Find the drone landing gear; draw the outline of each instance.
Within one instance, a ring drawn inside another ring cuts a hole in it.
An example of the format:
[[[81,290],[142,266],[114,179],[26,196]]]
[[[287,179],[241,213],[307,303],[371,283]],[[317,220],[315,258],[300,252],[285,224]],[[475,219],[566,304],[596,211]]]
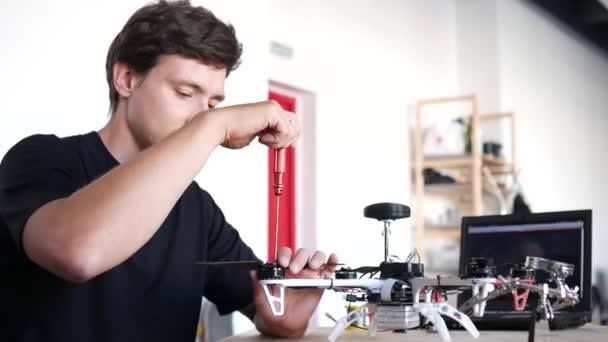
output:
[[[418,309],[421,314],[433,324],[443,342],[450,342],[451,338],[446,324],[441,315],[449,317],[456,321],[469,332],[470,335],[476,338],[480,335],[477,329],[469,317],[463,314],[448,304],[446,303],[415,303],[414,308]]]
[[[281,316],[284,314],[284,310],[285,304],[284,306],[285,292],[285,286],[281,285],[273,285],[266,284],[262,285],[269,305],[274,316]],[[274,296],[271,292],[271,286],[277,286],[279,290],[279,296]]]
[[[263,284],[262,286],[273,315],[278,316],[282,316],[284,313],[284,308],[285,286],[281,285],[275,285]],[[257,272],[258,280],[269,280],[284,279],[285,274],[284,269],[275,263],[266,263],[258,266]],[[271,292],[271,286],[278,286],[279,294],[278,296],[274,296]]]
[[[338,320],[335,325],[328,337],[329,342],[334,342],[345,330],[349,326],[356,321],[366,316],[368,311],[367,305],[363,305],[357,309],[350,312],[345,316]]]

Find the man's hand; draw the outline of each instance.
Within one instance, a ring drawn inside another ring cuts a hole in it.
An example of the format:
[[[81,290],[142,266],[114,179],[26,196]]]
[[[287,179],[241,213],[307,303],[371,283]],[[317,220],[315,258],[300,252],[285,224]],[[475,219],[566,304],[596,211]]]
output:
[[[252,277],[254,284],[255,324],[258,331],[264,334],[282,337],[295,337],[303,335],[306,330],[310,318],[314,312],[324,292],[324,289],[285,289],[285,311],[283,316],[274,316],[270,308],[262,286],[258,284],[256,274],[252,271]],[[324,253],[319,251],[313,252],[307,249],[299,249],[293,256],[291,249],[284,247],[279,250],[277,260],[280,266],[285,268],[285,278],[304,278],[308,279],[323,278],[331,275],[335,270],[338,259],[335,254],[331,254],[327,260]]]
[[[219,108],[203,113],[205,117],[210,118],[218,122],[222,134],[220,144],[227,148],[237,149],[247,146],[257,137],[260,143],[276,149],[287,147],[294,145],[300,133],[300,128],[295,114],[288,111],[283,110],[279,104],[274,100],[260,102]]]

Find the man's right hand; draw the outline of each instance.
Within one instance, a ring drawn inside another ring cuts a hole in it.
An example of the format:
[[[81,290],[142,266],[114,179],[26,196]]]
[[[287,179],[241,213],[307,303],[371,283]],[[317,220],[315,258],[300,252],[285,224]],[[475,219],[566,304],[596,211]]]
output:
[[[297,119],[294,113],[282,109],[280,105],[274,100],[260,102],[226,107],[211,110],[201,114],[207,119],[211,119],[218,124],[223,133],[220,143],[223,147],[234,149],[242,148],[248,145],[257,137],[259,142],[272,148],[282,148],[291,146],[295,144],[300,132],[300,127]]]

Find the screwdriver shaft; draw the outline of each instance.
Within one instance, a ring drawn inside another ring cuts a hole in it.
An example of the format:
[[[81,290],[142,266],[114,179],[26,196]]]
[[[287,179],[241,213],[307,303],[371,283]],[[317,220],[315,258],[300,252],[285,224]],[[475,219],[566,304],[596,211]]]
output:
[[[285,148],[274,150],[274,170],[273,185],[276,204],[275,207],[275,239],[274,258],[275,262],[278,262],[277,258],[278,256],[278,242],[280,203],[280,196],[283,192],[283,177],[285,170]]]
[[[278,256],[278,235],[279,221],[279,217],[280,209],[279,211],[280,201],[280,197],[276,195],[275,196],[276,200],[275,211],[275,233],[274,240],[275,244],[274,251],[274,258],[275,262],[278,262],[277,258]]]

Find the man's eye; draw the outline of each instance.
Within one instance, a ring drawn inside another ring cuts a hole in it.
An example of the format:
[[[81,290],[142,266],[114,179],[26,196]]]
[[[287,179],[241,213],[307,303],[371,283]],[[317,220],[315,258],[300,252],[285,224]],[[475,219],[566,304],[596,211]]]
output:
[[[179,97],[191,98],[192,96],[191,94],[178,90],[176,90],[177,95],[181,96]]]

